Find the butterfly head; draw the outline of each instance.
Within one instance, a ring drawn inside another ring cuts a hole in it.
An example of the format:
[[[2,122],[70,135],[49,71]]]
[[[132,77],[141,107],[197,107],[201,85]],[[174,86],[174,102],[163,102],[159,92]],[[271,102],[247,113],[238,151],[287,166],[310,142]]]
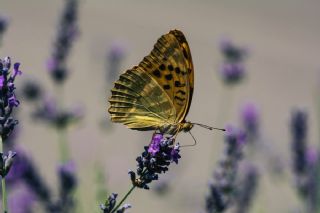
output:
[[[180,126],[181,130],[181,131],[185,132],[189,132],[193,127],[195,125],[190,122],[183,122],[185,123],[181,123],[181,128]]]

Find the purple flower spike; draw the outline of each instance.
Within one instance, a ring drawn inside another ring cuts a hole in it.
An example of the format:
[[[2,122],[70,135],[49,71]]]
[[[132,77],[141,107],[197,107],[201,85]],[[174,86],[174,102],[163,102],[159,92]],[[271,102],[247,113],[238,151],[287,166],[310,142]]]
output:
[[[5,80],[4,76],[1,75],[0,78],[0,89],[2,89],[4,85]]]
[[[248,52],[247,48],[243,47],[236,46],[230,38],[223,37],[220,41],[219,45],[220,47],[220,49],[227,61],[238,62],[243,61],[246,55],[247,57]]]
[[[160,144],[163,138],[163,135],[161,134],[155,133],[149,146],[148,151],[148,152],[154,156],[156,154],[160,151]]]
[[[9,107],[13,108],[14,107],[18,107],[20,103],[16,98],[14,94],[8,99]]]
[[[233,83],[237,82],[243,78],[245,74],[245,69],[242,63],[231,63],[227,62],[229,63],[223,63],[221,67],[220,68],[220,73],[225,82],[229,83]]]
[[[33,205],[35,204],[36,198],[32,190],[31,190],[27,187],[21,184],[18,184],[16,188],[17,188],[8,198],[8,202],[9,212],[16,213],[31,213]]]
[[[238,146],[241,146],[245,144],[246,142],[246,136],[245,132],[240,129],[235,127],[231,125],[227,125],[225,129],[226,129],[226,137],[227,141],[229,137],[230,140],[230,138],[234,138],[237,142]]]
[[[171,160],[177,164],[178,164],[178,161],[181,157],[179,153],[180,151],[180,146],[178,142],[174,147],[171,152]]]
[[[53,70],[57,69],[58,64],[56,60],[53,58],[51,58],[47,60],[46,65],[47,68],[49,72],[53,71]]]
[[[144,151],[141,155],[136,158],[137,164],[138,162],[137,168],[137,172],[129,171],[129,174],[133,185],[137,187],[145,189],[149,189],[148,184],[155,180],[159,180],[158,179],[159,174],[167,172],[169,169],[169,165],[173,162],[178,163],[178,161],[181,157],[179,154],[180,148],[179,144],[174,145],[175,140],[173,136],[166,137],[159,133],[155,133],[152,138],[150,146],[144,146]]]
[[[307,149],[306,158],[307,164],[310,165],[316,165],[318,161],[319,156],[319,152],[316,148],[312,147],[311,147]]]
[[[14,78],[18,75],[21,75],[22,73],[22,72],[20,69],[19,71],[20,63],[16,63],[15,62],[14,67],[12,75],[12,78]]]
[[[10,76],[9,76],[11,65],[11,61],[10,57],[7,57],[3,59],[0,59],[0,87],[1,101],[2,101],[0,117],[4,118],[1,120],[0,125],[0,134],[3,140],[4,140],[10,135],[18,121],[14,119],[11,116],[12,111],[13,107],[17,107],[19,105],[19,101],[16,99],[15,92],[15,77],[21,73],[19,69],[20,63],[15,63],[13,69],[12,73],[14,73]]]
[[[241,109],[241,115],[240,113],[241,119],[241,120],[246,130],[249,134],[256,135],[258,130],[259,122],[259,113],[258,109],[256,105],[252,103],[246,103]]]

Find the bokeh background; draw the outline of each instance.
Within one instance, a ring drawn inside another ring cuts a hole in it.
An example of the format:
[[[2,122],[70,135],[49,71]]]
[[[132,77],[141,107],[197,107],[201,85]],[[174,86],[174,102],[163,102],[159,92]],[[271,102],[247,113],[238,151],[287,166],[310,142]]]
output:
[[[295,191],[291,170],[290,145],[291,139],[289,125],[292,109],[298,107],[305,109],[309,114],[308,119],[309,127],[308,142],[316,145],[319,141],[319,115],[316,108],[316,98],[319,94],[320,85],[319,40],[320,36],[319,19],[320,2],[314,1],[281,0],[257,1],[244,0],[240,1],[165,1],[80,0],[79,13],[79,36],[75,42],[67,65],[71,72],[64,88],[63,101],[67,107],[75,103],[83,105],[85,115],[82,121],[68,130],[68,143],[71,148],[71,155],[76,163],[79,182],[78,196],[80,207],[79,212],[100,212],[96,197],[97,188],[96,179],[97,167],[102,168],[108,193],[115,192],[121,197],[131,187],[127,169],[135,170],[136,164],[135,159],[143,150],[143,146],[149,143],[151,133],[133,131],[120,124],[116,125],[108,123],[107,99],[110,95],[111,81],[108,77],[108,52],[114,43],[120,44],[126,54],[121,64],[121,72],[139,63],[142,58],[150,52],[156,40],[171,29],[179,29],[183,31],[190,45],[195,69],[195,90],[192,105],[187,119],[192,121],[224,128],[225,124],[239,125],[239,112],[242,105],[249,101],[255,103],[259,109],[262,135],[265,143],[275,155],[279,156],[285,171],[278,176],[262,170],[259,186],[251,212],[290,212],[301,205]],[[18,81],[18,89],[25,79],[38,79],[52,96],[58,96],[46,68],[46,62],[50,55],[64,1],[16,0],[0,0],[0,14],[9,16],[9,26],[3,38],[0,49],[1,57],[12,56],[13,61],[20,61],[23,75]],[[196,126],[192,131],[198,142],[197,146],[185,148],[181,151],[182,158],[178,165],[172,165],[168,173],[159,179],[169,180],[170,190],[161,196],[153,191],[135,190],[127,201],[134,206],[129,212],[203,212],[205,197],[208,192],[208,183],[219,159],[223,154],[223,133],[208,131]],[[57,181],[56,169],[59,159],[57,139],[57,133],[40,122],[35,122],[30,115],[33,105],[22,101],[19,113],[20,128],[18,143],[25,148],[39,167],[41,174],[52,188],[56,191]],[[221,55],[219,48],[219,39],[223,36],[230,37],[235,43],[248,47],[249,53],[246,62],[246,77],[242,82],[231,88],[224,86],[218,72]],[[190,135],[181,133],[178,137],[179,143],[188,144],[194,143]],[[258,165],[266,160],[261,149],[254,157]]]

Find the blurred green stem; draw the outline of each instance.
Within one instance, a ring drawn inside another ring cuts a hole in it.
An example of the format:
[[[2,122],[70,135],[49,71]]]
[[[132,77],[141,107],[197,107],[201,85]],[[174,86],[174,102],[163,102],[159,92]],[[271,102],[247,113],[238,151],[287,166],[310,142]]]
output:
[[[68,125],[66,124],[65,126],[57,128],[58,139],[59,147],[60,159],[61,163],[66,163],[69,159],[69,149],[67,141],[67,131]],[[57,106],[60,111],[63,107],[64,101],[64,85],[56,85],[55,90],[56,90],[57,98]]]
[[[1,177],[2,195],[2,204],[3,212],[6,213],[8,212],[7,207],[7,201],[6,186],[5,177]],[[3,142],[1,135],[0,137],[0,153],[1,151],[2,155],[4,155]]]
[[[225,121],[226,123],[227,116],[230,110],[230,108],[232,104],[234,90],[233,86],[229,86],[222,82],[221,85],[221,90],[219,100],[219,105],[217,110],[218,114],[216,115],[214,120],[215,126],[217,126],[221,128],[225,128]],[[214,134],[213,139],[214,142],[221,139],[221,134]],[[216,155],[214,154],[215,153],[211,154],[212,158]],[[216,149],[212,149],[213,152]],[[212,143],[213,145],[216,143]],[[213,161],[211,160],[211,162],[215,162]],[[222,125],[224,126],[219,126]]]
[[[61,163],[66,163],[69,159],[69,149],[67,141],[67,128],[59,128],[58,130],[57,128],[58,135],[59,147],[60,157]]]

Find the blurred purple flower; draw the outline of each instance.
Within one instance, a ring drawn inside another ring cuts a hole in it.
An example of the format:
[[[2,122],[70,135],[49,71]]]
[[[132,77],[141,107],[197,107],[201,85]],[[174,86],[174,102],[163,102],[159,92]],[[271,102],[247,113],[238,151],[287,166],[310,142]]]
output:
[[[22,86],[22,95],[25,100],[31,101],[35,101],[40,99],[41,97],[42,99],[43,90],[40,84],[34,79],[28,79],[30,80],[26,80]]]
[[[75,203],[73,195],[73,193],[77,185],[76,168],[75,162],[73,161],[69,161],[59,166],[58,170],[60,185],[60,194],[59,198],[58,207],[60,209],[64,211],[62,212],[74,212]]]
[[[2,36],[6,30],[8,25],[8,21],[7,17],[0,15],[0,43],[1,45],[1,40]]]
[[[258,134],[259,122],[259,112],[257,106],[253,103],[246,103],[246,104],[242,106],[240,115],[243,126],[245,127],[246,133],[252,136],[256,136]]]
[[[247,52],[246,48],[236,46],[231,40],[227,38],[223,38],[220,42],[220,50],[223,56],[223,60],[222,64],[219,69],[219,72],[224,82],[229,85],[232,85],[237,83],[245,77],[246,70],[244,65],[245,57],[247,56]]]
[[[53,79],[56,83],[62,83],[66,78],[68,74],[68,71],[66,67],[66,61],[72,46],[73,42],[79,33],[77,22],[78,10],[78,0],[66,0],[65,7],[62,13],[59,25],[59,29],[57,33],[56,39],[54,43],[53,51],[50,58],[47,62],[47,68]]]
[[[307,143],[306,139],[307,133],[307,114],[305,111],[301,110],[294,110],[292,114],[291,123],[291,127],[292,143],[291,147],[292,147],[293,169],[296,175],[301,175],[305,174],[307,168],[306,157]]]
[[[76,165],[74,161],[69,161],[63,164],[58,167],[58,172],[62,177],[63,178],[68,176],[69,177],[74,176],[76,173]],[[67,184],[63,184],[63,187],[71,187],[75,184],[73,180],[71,181],[67,181],[65,182],[70,182]],[[71,182],[72,182],[74,183],[71,184]]]
[[[250,164],[245,164],[238,173],[241,173],[242,177],[238,184],[237,196],[235,196],[236,209],[235,213],[245,213],[249,212],[250,207],[253,202],[254,197],[257,190],[259,179],[259,175],[258,171],[256,167]]]
[[[49,72],[53,71],[53,70],[57,69],[58,65],[58,63],[56,59],[52,58],[51,58],[47,60],[46,65],[47,68]]]
[[[46,122],[50,125],[52,125],[58,128],[64,128],[68,125],[72,123],[74,123],[78,121],[83,117],[84,111],[81,105],[77,105],[72,108],[68,110],[63,110],[59,109],[55,100],[51,98],[46,98],[41,108],[36,109],[34,113],[33,112],[33,117],[42,121]]]
[[[241,129],[229,124],[230,125],[226,125],[225,130],[226,130],[226,134],[225,139],[227,141],[230,139],[235,138],[236,141],[238,146],[243,146],[246,142],[247,137],[246,136],[245,132]]]
[[[237,189],[236,183],[236,179],[238,171],[238,164],[242,157],[242,148],[245,142],[244,137],[242,131],[230,125],[226,127],[226,132],[225,141],[226,145],[224,155],[219,162],[218,167],[214,170],[214,174],[213,181],[209,185],[209,193],[206,198],[206,212],[209,213],[216,212],[214,213],[223,212],[231,205],[235,198],[235,192]]]
[[[314,165],[318,163],[319,159],[319,150],[314,147],[309,147],[307,150],[306,157],[306,161],[308,165]]]
[[[108,78],[109,82],[113,82],[120,71],[120,67],[121,63],[124,58],[126,54],[126,49],[124,44],[119,42],[113,42],[111,45],[111,46],[107,53],[107,67]]]
[[[12,213],[31,213],[33,212],[32,209],[35,203],[36,199],[36,198],[32,190],[22,184],[19,184],[14,187],[18,189],[9,194],[8,201],[9,212]]]
[[[111,45],[110,50],[108,54],[109,61],[110,60],[120,60],[124,57],[126,53],[126,49],[124,44],[119,42],[113,42]]]
[[[23,149],[19,147],[15,147],[15,152],[16,150],[17,155],[15,159],[14,163],[11,168],[10,171],[6,177],[6,182],[7,180],[8,184],[14,184],[22,180],[23,178],[23,177],[29,168],[29,161],[27,156]]]
[[[235,45],[231,39],[226,37],[221,38],[221,39],[219,43],[220,49],[226,60],[230,62],[241,62],[247,56],[248,52],[247,48],[243,47],[238,47],[240,46]]]
[[[245,69],[243,64],[239,63],[234,63],[226,62],[222,64],[220,68],[220,72],[221,76],[226,83],[231,84],[236,83],[243,79],[243,78],[245,75]]]

